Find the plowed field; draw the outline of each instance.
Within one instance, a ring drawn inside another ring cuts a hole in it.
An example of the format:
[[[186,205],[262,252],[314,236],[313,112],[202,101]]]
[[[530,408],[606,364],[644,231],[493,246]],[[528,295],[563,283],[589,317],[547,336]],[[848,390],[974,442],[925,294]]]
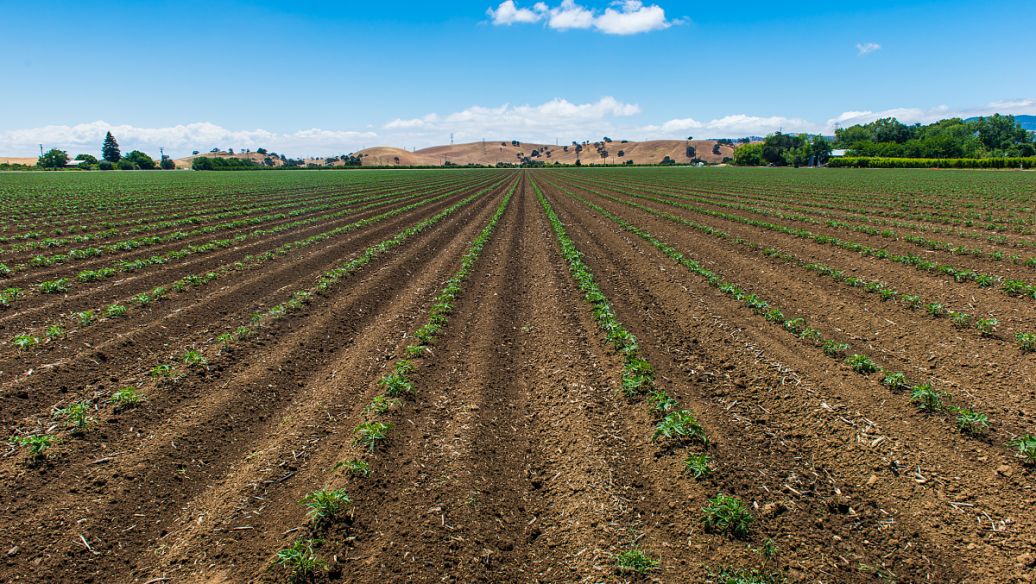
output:
[[[1035,582],[1036,570],[1036,176],[1032,173],[647,168],[613,169],[71,174],[0,175],[0,422],[10,440],[0,459],[0,579],[4,582],[724,582]]]

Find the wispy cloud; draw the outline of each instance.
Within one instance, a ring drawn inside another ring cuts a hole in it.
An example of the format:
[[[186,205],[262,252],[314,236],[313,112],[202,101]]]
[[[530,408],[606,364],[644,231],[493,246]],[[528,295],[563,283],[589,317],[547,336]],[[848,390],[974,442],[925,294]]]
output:
[[[657,5],[646,5],[640,0],[621,0],[612,4],[602,12],[579,4],[572,0],[563,0],[559,5],[552,7],[543,2],[538,2],[530,8],[519,7],[514,0],[505,0],[495,8],[488,9],[487,13],[494,25],[507,26],[514,24],[528,24],[544,21],[547,27],[555,30],[592,29],[606,34],[617,35],[630,35],[666,29],[680,22],[667,19],[664,9]]]
[[[864,56],[877,51],[882,48],[880,44],[871,42],[865,43],[857,43],[856,48],[858,52],[858,56]]]

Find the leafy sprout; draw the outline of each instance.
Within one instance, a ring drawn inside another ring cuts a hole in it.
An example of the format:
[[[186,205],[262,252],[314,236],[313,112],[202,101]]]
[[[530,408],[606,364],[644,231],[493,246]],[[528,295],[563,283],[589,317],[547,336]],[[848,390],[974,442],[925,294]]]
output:
[[[318,527],[323,524],[334,519],[338,514],[351,504],[351,500],[344,489],[319,489],[303,497],[302,503],[308,508],[308,515],[312,524]]]
[[[631,573],[643,575],[658,569],[660,565],[660,560],[656,559],[637,547],[633,547],[616,555],[616,567],[618,571],[625,573]]]
[[[753,518],[746,504],[737,497],[720,493],[708,500],[709,504],[702,508],[704,526],[709,532],[727,533],[739,538],[747,537]]]
[[[687,472],[691,474],[696,479],[701,479],[708,475],[712,472],[711,461],[711,457],[705,453],[690,453],[685,460],[685,465]]]

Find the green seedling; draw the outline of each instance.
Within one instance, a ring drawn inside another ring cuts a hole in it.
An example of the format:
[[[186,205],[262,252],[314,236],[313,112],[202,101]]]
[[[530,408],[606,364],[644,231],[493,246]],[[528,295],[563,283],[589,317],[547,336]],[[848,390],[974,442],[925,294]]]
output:
[[[702,508],[704,525],[707,531],[718,533],[728,533],[738,538],[744,538],[748,536],[753,518],[746,504],[738,498],[720,493],[708,501],[708,505]]]
[[[45,452],[57,442],[57,436],[50,434],[34,434],[26,436],[12,436],[9,441],[16,446],[28,449],[29,453],[33,460],[39,460],[45,457]]]
[[[628,398],[633,398],[641,394],[650,388],[654,380],[654,367],[647,361],[637,357],[629,357],[624,365],[622,379],[622,390],[624,395]]]
[[[950,311],[949,313],[951,321],[955,327],[963,329],[969,327],[972,317],[970,314],[954,311]]]
[[[46,335],[49,340],[55,340],[64,337],[65,333],[65,329],[58,325],[49,325],[46,330]]]
[[[96,319],[96,315],[95,311],[91,310],[88,310],[76,313],[76,319],[80,327],[87,327],[93,324]]]
[[[127,313],[127,309],[124,305],[113,304],[107,308],[105,313],[108,318],[119,318],[124,317]]]
[[[336,518],[338,514],[353,503],[344,489],[320,489],[307,495],[303,498],[302,502],[308,509],[307,514],[313,526],[318,527]]]
[[[691,440],[699,440],[703,445],[708,443],[707,434],[694,415],[689,410],[677,410],[669,413],[657,424],[651,441],[657,441],[661,439],[680,441]]]
[[[1026,332],[1018,332],[1015,337],[1022,351],[1027,353],[1036,352],[1036,333]]]
[[[975,328],[979,331],[981,336],[986,337],[992,337],[996,334],[996,329],[999,324],[998,319],[991,317],[977,319],[975,322]]]
[[[118,411],[135,407],[147,399],[134,387],[128,386],[113,393],[109,398],[108,402],[113,405],[115,410]]]
[[[188,367],[205,367],[208,363],[205,357],[199,350],[194,349],[190,349],[184,352],[182,359],[182,363]]]
[[[690,453],[685,460],[686,471],[696,479],[701,479],[708,475],[712,472],[711,461],[711,457],[705,453]]]
[[[650,394],[650,398],[654,405],[654,410],[663,415],[667,414],[675,409],[679,406],[679,402],[668,394],[664,389],[658,389]]]
[[[69,292],[69,280],[66,278],[60,278],[60,279],[48,281],[44,281],[39,284],[40,291],[44,294],[56,294]]]
[[[727,568],[718,573],[710,574],[709,582],[717,584],[782,584],[785,580],[784,576],[778,573],[765,573],[761,572],[756,569],[741,569]]]
[[[67,427],[75,433],[81,433],[86,431],[93,419],[89,414],[93,405],[88,401],[84,400],[70,404],[64,408],[56,410],[54,414],[54,418],[64,418]]]
[[[359,424],[355,430],[355,443],[364,447],[373,452],[379,444],[387,439],[387,432],[392,428],[391,423],[370,421]]]
[[[828,339],[823,343],[823,352],[830,357],[842,357],[850,348],[847,343],[840,343],[834,340]]]
[[[287,548],[280,550],[277,554],[275,563],[289,570],[289,577],[295,582],[301,582],[311,578],[319,571],[325,569],[325,563],[317,557],[314,548],[323,542],[318,539],[300,539]]]
[[[942,304],[938,303],[929,303],[925,305],[925,307],[927,312],[933,317],[937,318],[942,316],[946,314],[946,309]]]
[[[150,375],[154,378],[171,378],[175,373],[174,367],[170,364],[163,363],[155,366],[150,370]]]
[[[1011,442],[1010,441],[1010,446],[1017,449],[1018,454],[1029,464],[1036,464],[1036,436],[1032,435],[1025,435]]]
[[[990,427],[988,416],[984,413],[965,408],[960,408],[956,410],[956,422],[958,429],[969,436],[978,437],[986,435]]]
[[[372,472],[369,463],[360,459],[351,459],[349,460],[336,463],[332,468],[332,472],[339,469],[344,469],[346,473],[353,476],[366,478],[370,476]]]
[[[895,391],[905,389],[908,385],[905,374],[898,372],[886,374],[882,381],[882,385],[883,385]]]
[[[911,310],[915,310],[921,306],[922,300],[920,296],[916,295],[905,295],[900,298],[906,306]]]
[[[364,408],[364,413],[366,416],[377,415],[381,415],[399,406],[402,400],[395,398],[391,398],[384,395],[378,395],[373,398],[371,403]]]
[[[866,375],[879,371],[880,369],[870,358],[865,355],[859,354],[855,354],[846,358],[845,362],[855,372]]]
[[[616,555],[616,567],[619,572],[643,575],[658,569],[660,565],[660,560],[654,558],[639,548],[635,547],[624,551]]]
[[[914,403],[919,410],[930,413],[936,413],[945,409],[944,401],[947,395],[937,390],[933,389],[931,383],[915,385],[911,390],[911,402]]]
[[[15,336],[12,341],[12,344],[20,350],[26,351],[38,345],[40,340],[36,337],[28,334],[21,334]]]

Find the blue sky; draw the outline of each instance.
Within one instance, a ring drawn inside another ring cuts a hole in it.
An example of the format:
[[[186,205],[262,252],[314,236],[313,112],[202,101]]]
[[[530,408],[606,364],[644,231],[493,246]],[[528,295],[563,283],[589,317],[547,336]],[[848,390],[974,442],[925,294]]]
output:
[[[613,137],[729,137],[775,131],[819,131],[891,113],[910,121],[926,121],[951,115],[993,112],[1036,113],[1036,76],[1026,62],[1036,55],[1036,2],[892,1],[852,2],[718,2],[552,0],[538,6],[532,1],[381,2],[152,2],[49,2],[4,9],[0,27],[0,49],[6,57],[0,101],[0,155],[31,155],[39,143],[84,152],[108,126],[127,145],[155,151],[159,145],[178,155],[197,149],[264,146],[296,155],[340,153],[378,144],[421,147],[448,141],[451,130],[459,141],[510,139],[553,142]]]

